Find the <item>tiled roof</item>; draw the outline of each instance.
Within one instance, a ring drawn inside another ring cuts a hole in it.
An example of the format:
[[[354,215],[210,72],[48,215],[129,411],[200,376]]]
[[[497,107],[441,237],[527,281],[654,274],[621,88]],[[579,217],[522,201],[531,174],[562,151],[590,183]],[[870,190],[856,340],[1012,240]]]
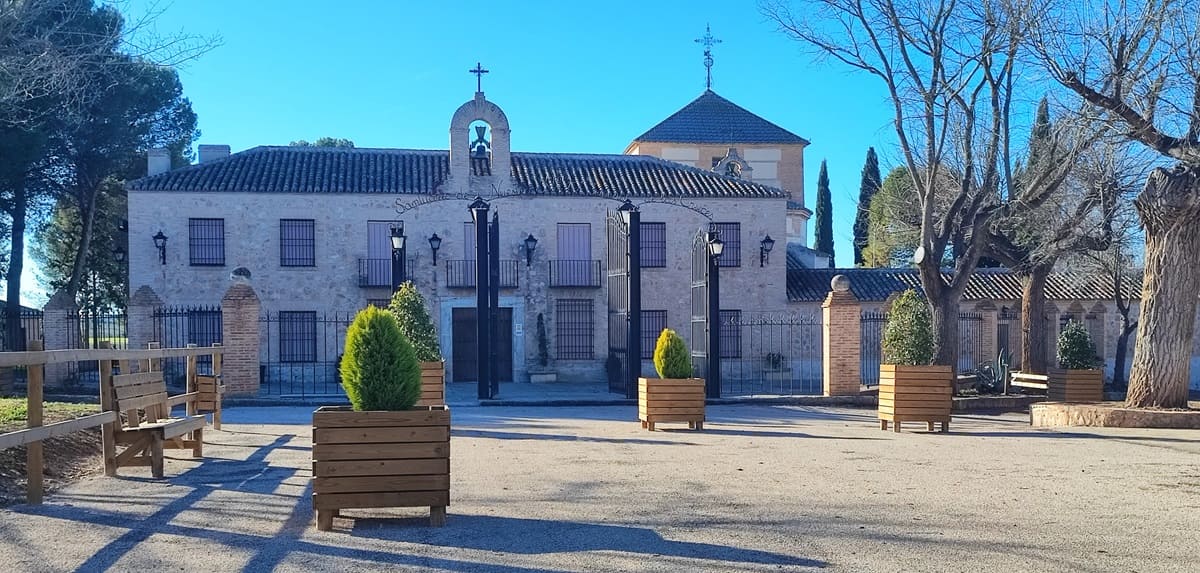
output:
[[[411,194],[433,193],[449,176],[449,155],[447,151],[392,149],[262,146],[234,154],[226,158],[183,168],[130,182],[127,188],[138,191],[247,192],[278,193],[366,193]],[[783,190],[648,156],[527,153],[512,153],[512,178],[521,191],[529,194],[631,197],[736,197],[787,198]],[[472,160],[474,174],[491,174],[487,162]]]
[[[728,144],[734,143],[757,144],[809,144],[807,140],[778,126],[707,89],[702,95],[634,140],[645,142]]]
[[[810,269],[802,268],[788,257],[787,286],[789,301],[823,301],[829,292],[831,279],[840,273],[850,278],[851,292],[861,301],[878,302],[886,300],[891,294],[912,288],[920,292],[921,288],[916,269],[885,268],[871,269],[858,268],[848,269]],[[1055,301],[1111,300],[1113,291],[1110,281],[1073,271],[1050,274],[1046,288],[1047,299]],[[1000,301],[1016,301],[1022,298],[1022,289],[1019,277],[1007,269],[978,269],[971,277],[964,293],[964,300],[971,301],[991,300]],[[948,282],[951,275],[945,272],[942,279]]]

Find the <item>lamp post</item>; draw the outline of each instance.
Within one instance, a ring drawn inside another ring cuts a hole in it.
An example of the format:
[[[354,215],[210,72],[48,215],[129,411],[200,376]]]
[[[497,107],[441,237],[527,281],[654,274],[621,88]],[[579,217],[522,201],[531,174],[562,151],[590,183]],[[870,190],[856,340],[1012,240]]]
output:
[[[476,334],[477,338],[476,357],[478,374],[477,395],[479,399],[489,399],[493,397],[490,381],[490,342],[491,332],[489,322],[491,312],[489,292],[489,258],[488,249],[489,245],[488,220],[489,204],[480,197],[476,197],[468,207],[476,230]]]
[[[429,238],[429,243],[432,251],[433,259],[433,266],[437,266],[437,254],[443,240],[435,233]]]
[[[640,248],[640,209],[627,199],[617,210],[626,226],[627,238],[626,242],[628,310],[626,341],[626,368],[624,383],[627,398],[637,398],[637,378],[641,370],[641,292],[640,285],[641,271]]]
[[[765,266],[765,263],[769,261],[769,255],[774,246],[775,242],[768,234],[760,242],[760,267]]]
[[[527,267],[531,266],[531,264],[533,253],[536,248],[538,241],[532,234],[530,234],[523,240],[527,261]]]
[[[406,271],[405,267],[406,259],[406,237],[404,233],[404,224],[401,220],[397,225],[392,225],[391,230],[392,262],[392,294],[396,292],[406,277]]]
[[[720,398],[720,368],[721,348],[720,329],[721,331],[719,296],[720,291],[719,280],[719,259],[723,253],[724,242],[719,239],[719,232],[711,231],[707,237],[707,245],[709,256],[707,293],[708,297],[708,345],[706,381],[706,396],[713,398]]]
[[[158,250],[161,265],[165,265],[166,259],[165,249],[166,249],[167,238],[164,234],[161,229],[153,236],[154,245]]]

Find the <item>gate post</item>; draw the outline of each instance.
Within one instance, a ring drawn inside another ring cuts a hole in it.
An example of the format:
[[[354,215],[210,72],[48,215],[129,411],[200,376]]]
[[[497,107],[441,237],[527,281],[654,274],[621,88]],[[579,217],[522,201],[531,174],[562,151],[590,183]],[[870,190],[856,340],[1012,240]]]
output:
[[[491,332],[489,324],[490,312],[490,299],[488,291],[490,276],[488,271],[489,263],[488,217],[489,205],[480,197],[476,197],[469,207],[476,232],[476,293],[477,351],[476,356],[478,372],[477,395],[479,399],[492,399],[489,368],[490,350],[490,336]]]
[[[155,313],[163,306],[163,302],[153,289],[147,285],[143,285],[136,290],[130,299],[127,309],[127,348],[134,349],[143,349],[150,342],[156,342],[165,343],[166,341],[154,341],[155,319]]]
[[[618,210],[627,226],[627,255],[628,291],[629,297],[626,341],[626,353],[625,392],[627,398],[636,398],[638,393],[638,379],[641,374],[641,300],[640,223],[640,210],[627,200]]]
[[[708,320],[707,324],[708,336],[706,384],[706,397],[711,398],[719,398],[721,394],[721,347],[720,332],[721,328],[720,313],[719,260],[719,253],[712,251],[712,245],[720,239],[716,232],[708,232],[708,278],[707,292]]]
[[[490,340],[494,341],[498,340],[501,334],[499,330],[499,288],[500,284],[499,271],[499,243],[500,225],[497,212],[492,212],[492,224],[489,229],[488,260],[488,283],[487,287],[490,315],[488,321],[490,332]],[[499,344],[489,344],[489,366],[488,368],[490,397],[495,398],[499,393],[499,361],[498,350]]]
[[[260,301],[252,287],[244,283],[238,283],[231,286],[226,292],[221,301],[222,323],[222,346],[224,350],[222,361],[222,375],[229,395],[258,395],[261,386],[260,367]]]
[[[991,363],[997,356],[999,351],[998,336],[998,308],[991,300],[980,302],[975,308],[980,314],[982,319],[981,324],[980,348],[981,360]]]
[[[823,304],[823,395],[828,396],[847,396],[860,394],[861,380],[861,305],[850,290],[850,281],[845,275],[836,275],[831,282],[831,290]]]
[[[82,342],[81,325],[78,316],[79,308],[65,291],[59,291],[50,298],[43,310],[43,333],[45,350],[58,350],[71,349],[77,346],[86,347]],[[62,386],[70,373],[70,366],[66,363],[46,364],[44,375],[45,386]]]

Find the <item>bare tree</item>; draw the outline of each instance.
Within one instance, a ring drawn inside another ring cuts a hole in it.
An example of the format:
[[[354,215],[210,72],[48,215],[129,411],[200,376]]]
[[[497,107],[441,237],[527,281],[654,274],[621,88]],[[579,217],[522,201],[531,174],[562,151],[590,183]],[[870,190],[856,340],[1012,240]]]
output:
[[[1130,407],[1186,408],[1200,276],[1200,0],[1145,0],[1141,1],[1050,0],[1031,22],[1030,45],[1052,77],[1092,106],[1129,140],[1141,143],[1175,165],[1153,170],[1135,204],[1145,236],[1144,270],[1138,332],[1126,403]]]
[[[935,335],[935,364],[955,364],[958,344],[958,313],[963,292],[984,251],[992,222],[1040,206],[1069,172],[1075,148],[1057,151],[1065,155],[1047,164],[1059,167],[1038,174],[1019,188],[1012,185],[1012,108],[1019,78],[1016,70],[1027,24],[1025,0],[966,2],[955,0],[801,0],[797,12],[782,0],[762,3],[762,11],[784,32],[822,55],[879,78],[886,86],[893,108],[894,124],[906,168],[912,177],[920,212],[920,242],[916,259],[923,291],[931,308]],[[954,267],[945,279],[942,264],[951,253]],[[943,190],[945,180],[954,184]]]

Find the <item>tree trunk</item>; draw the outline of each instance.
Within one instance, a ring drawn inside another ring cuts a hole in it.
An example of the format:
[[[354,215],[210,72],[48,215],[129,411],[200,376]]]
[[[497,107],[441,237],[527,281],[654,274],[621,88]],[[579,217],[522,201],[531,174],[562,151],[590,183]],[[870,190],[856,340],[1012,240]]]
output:
[[[947,365],[957,368],[959,345],[959,318],[960,302],[958,296],[944,296],[936,301],[930,301],[931,317],[931,325],[933,330],[934,346],[934,355],[933,364],[940,365]]]
[[[72,267],[72,271],[65,289],[72,301],[77,301],[84,272],[87,267],[91,241],[94,233],[94,226],[97,198],[93,191],[86,202],[82,202],[77,205],[81,224],[81,232],[75,252],[75,259]]]
[[[1023,286],[1021,306],[1021,371],[1030,373],[1045,374],[1047,370],[1047,336],[1045,314],[1045,288],[1051,268],[1038,266],[1030,272],[1021,277]]]
[[[1144,189],[1135,202],[1145,235],[1144,274],[1139,320],[1140,331],[1136,341],[1126,401],[1126,406],[1144,408],[1186,408],[1197,303],[1197,294],[1200,290],[1200,167],[1179,164],[1170,170],[1158,167],[1150,174]]]
[[[1128,315],[1124,315],[1122,322],[1122,330],[1117,339],[1116,344],[1116,354],[1114,358],[1113,383],[1114,390],[1120,391],[1126,389],[1127,385],[1125,374],[1125,367],[1128,348],[1128,341],[1130,336],[1136,329],[1136,323],[1130,323]]]
[[[11,217],[11,255],[6,277],[7,285],[7,302],[4,312],[5,324],[6,350],[25,350],[25,340],[22,330],[20,297],[21,289],[21,276],[23,268],[24,244],[27,205],[26,178],[22,176],[14,182]]]

